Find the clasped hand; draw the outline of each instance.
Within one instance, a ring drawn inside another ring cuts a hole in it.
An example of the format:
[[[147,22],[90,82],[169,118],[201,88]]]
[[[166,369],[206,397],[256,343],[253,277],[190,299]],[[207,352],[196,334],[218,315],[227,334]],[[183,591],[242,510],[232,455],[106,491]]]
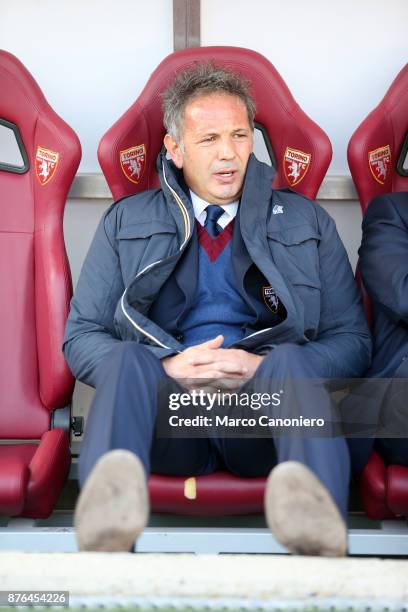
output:
[[[162,364],[168,376],[183,382],[183,386],[190,388],[214,387],[214,382],[217,387],[230,389],[239,387],[248,379],[252,377],[264,356],[252,354],[242,349],[225,349],[221,348],[224,337],[220,335],[215,338],[201,344],[190,347],[179,354],[162,359]]]

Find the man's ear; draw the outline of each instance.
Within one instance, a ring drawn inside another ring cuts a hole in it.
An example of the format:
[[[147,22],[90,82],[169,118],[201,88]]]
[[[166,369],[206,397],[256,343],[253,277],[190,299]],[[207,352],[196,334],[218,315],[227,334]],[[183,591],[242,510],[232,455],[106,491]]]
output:
[[[164,138],[164,144],[169,155],[171,159],[177,168],[181,169],[183,166],[183,157],[180,145],[174,140],[170,134],[166,134]]]

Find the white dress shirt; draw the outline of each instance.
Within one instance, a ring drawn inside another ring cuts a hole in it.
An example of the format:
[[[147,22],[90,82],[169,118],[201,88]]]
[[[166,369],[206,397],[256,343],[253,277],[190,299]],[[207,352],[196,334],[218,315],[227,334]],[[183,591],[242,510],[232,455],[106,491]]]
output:
[[[193,204],[195,217],[202,226],[204,226],[207,214],[205,210],[209,203],[204,200],[192,191],[190,190],[191,199]],[[223,230],[236,215],[238,210],[239,200],[237,200],[229,204],[222,205],[218,205],[226,211],[221,215],[217,222]]]

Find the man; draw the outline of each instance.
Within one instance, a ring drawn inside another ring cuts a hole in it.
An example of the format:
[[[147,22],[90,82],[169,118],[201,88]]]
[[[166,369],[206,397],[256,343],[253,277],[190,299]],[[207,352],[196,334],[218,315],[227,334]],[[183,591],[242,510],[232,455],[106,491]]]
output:
[[[408,245],[408,192],[379,195],[371,202],[364,216],[362,228],[363,233],[359,264],[361,276],[365,287],[372,300],[374,321],[374,341],[373,362],[366,374],[367,378],[383,379],[371,384],[370,403],[372,407],[370,416],[371,426],[375,426],[379,422],[375,447],[387,464],[398,464],[408,466],[408,422],[406,414],[406,404],[407,390],[405,381],[408,377],[408,290],[406,268]],[[361,472],[367,461],[374,441],[374,437],[358,440],[354,445],[350,439],[354,467]],[[387,437],[381,437],[381,430]]]
[[[171,161],[161,154],[157,163],[162,188],[126,198],[112,206],[104,216],[88,253],[73,301],[64,344],[64,353],[76,377],[96,387],[80,458],[80,483],[82,487],[75,520],[80,548],[88,550],[128,550],[148,520],[146,478],[149,473],[190,476],[207,474],[221,468],[243,476],[269,476],[265,499],[267,521],[277,537],[292,553],[345,555],[349,458],[346,443],[341,437],[274,436],[234,438],[213,436],[190,438],[158,437],[156,427],[163,401],[157,401],[164,381],[178,389],[181,383],[191,388],[207,385],[256,389],[258,379],[271,392],[281,390],[287,393],[285,408],[303,416],[331,416],[330,399],[322,384],[303,389],[286,380],[359,376],[370,364],[370,340],[348,259],[331,218],[316,204],[290,190],[272,191],[272,170],[253,156],[254,105],[247,82],[238,74],[211,64],[199,64],[177,75],[163,97],[166,148]]]

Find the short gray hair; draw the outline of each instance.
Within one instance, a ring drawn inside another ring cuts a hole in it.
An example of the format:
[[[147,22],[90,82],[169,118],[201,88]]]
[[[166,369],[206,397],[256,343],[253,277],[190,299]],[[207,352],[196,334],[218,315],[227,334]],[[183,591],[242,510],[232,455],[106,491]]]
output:
[[[254,120],[256,107],[255,102],[250,92],[251,84],[243,75],[230,69],[217,65],[212,61],[206,62],[196,62],[191,66],[178,73],[162,95],[163,117],[163,122],[168,134],[178,143],[181,139],[183,115],[186,107],[191,101],[199,97],[216,93],[224,93],[239,97],[246,107],[250,127],[254,130]]]

